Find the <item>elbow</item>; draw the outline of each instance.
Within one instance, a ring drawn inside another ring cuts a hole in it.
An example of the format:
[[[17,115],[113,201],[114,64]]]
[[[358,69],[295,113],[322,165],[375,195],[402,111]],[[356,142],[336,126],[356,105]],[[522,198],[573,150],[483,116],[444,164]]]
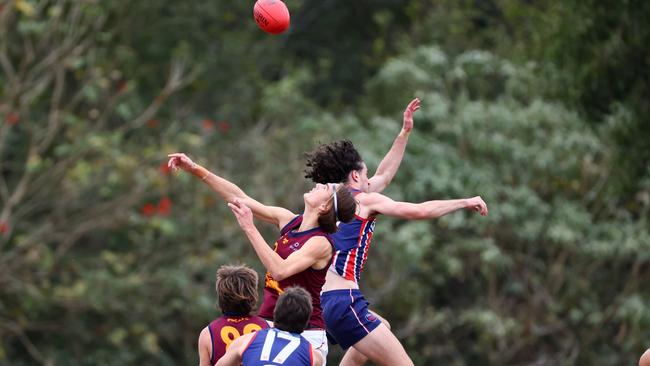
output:
[[[273,278],[277,281],[281,281],[289,277],[290,277],[290,275],[285,269],[281,268],[275,268],[271,270],[269,270],[269,272]]]
[[[423,213],[415,213],[410,216],[409,219],[414,220],[424,220],[430,218],[429,216]]]
[[[430,217],[426,211],[426,210],[419,208],[411,211],[406,214],[407,219],[414,220],[422,220],[426,219]]]
[[[409,219],[414,220],[423,220],[434,219],[438,218],[442,216],[439,211],[434,211],[421,210],[412,213],[409,215]]]

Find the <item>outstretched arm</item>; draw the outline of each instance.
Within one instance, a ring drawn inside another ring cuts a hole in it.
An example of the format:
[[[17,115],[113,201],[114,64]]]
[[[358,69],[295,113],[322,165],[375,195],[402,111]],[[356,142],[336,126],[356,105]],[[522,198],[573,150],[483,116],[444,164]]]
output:
[[[181,169],[190,173],[199,178],[209,186],[226,202],[231,202],[238,198],[251,208],[256,218],[275,225],[281,228],[289,222],[295,215],[290,211],[282,207],[268,206],[261,203],[246,195],[242,189],[233,183],[211,172],[192,161],[189,157],[182,153],[175,153],[167,155],[169,156],[168,166],[173,170]]]
[[[403,126],[400,132],[394,141],[392,147],[380,163],[374,176],[369,179],[369,192],[382,192],[392,180],[396,173],[401,163],[408,140],[408,136],[413,128],[413,113],[420,108],[420,101],[417,97],[409,103],[404,112]]]
[[[428,219],[437,218],[460,209],[471,209],[478,212],[483,216],[488,215],[488,209],[486,204],[480,196],[470,198],[447,200],[435,200],[418,203],[401,202],[395,201],[379,193],[370,193],[360,197],[360,202],[366,209],[370,210],[369,214],[382,214],[390,216],[408,219]]]
[[[318,236],[310,238],[300,249],[292,253],[285,260],[281,257],[268,245],[254,225],[251,210],[241,201],[237,199],[233,202],[228,204],[236,218],[240,226],[253,246],[256,253],[266,268],[274,279],[280,281],[313,266],[318,263],[325,265],[329,263],[332,253],[331,245],[324,237]]]

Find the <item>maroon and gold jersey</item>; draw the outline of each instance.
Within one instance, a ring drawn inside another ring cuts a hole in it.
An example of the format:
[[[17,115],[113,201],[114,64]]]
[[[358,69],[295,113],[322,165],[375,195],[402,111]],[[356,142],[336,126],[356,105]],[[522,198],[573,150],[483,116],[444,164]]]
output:
[[[272,319],[275,305],[280,294],[287,288],[293,286],[300,286],[309,292],[312,298],[313,311],[308,324],[308,328],[318,328],[325,329],[325,324],[322,315],[322,309],[320,303],[320,293],[325,281],[328,266],[320,270],[316,270],[309,268],[281,281],[275,280],[267,271],[265,279],[264,298],[259,315],[268,319]],[[333,244],[328,234],[323,231],[318,227],[300,232],[294,230],[300,226],[303,217],[300,215],[293,219],[282,229],[280,238],[276,241],[274,249],[284,260],[292,253],[298,250],[311,238],[317,236],[325,236],[333,247]]]
[[[212,342],[212,347],[211,364],[214,365],[225,353],[230,344],[236,339],[245,334],[251,333],[269,327],[268,323],[262,318],[258,316],[226,314],[212,321],[208,326]]]

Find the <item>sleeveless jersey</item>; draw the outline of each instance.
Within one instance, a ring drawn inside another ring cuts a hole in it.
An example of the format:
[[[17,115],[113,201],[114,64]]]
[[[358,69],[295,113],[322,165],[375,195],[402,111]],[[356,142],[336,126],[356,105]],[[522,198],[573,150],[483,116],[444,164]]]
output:
[[[338,231],[331,235],[334,242],[335,252],[330,269],[335,271],[339,275],[345,279],[359,283],[361,273],[366,262],[375,226],[375,217],[363,218],[356,216],[353,220],[348,223],[339,223]],[[354,196],[362,192],[355,189],[349,189]]]
[[[262,318],[258,316],[243,315],[237,315],[227,314],[212,321],[208,326],[212,342],[212,346],[211,365],[214,365],[225,353],[231,343],[242,335],[261,330],[269,327],[267,322]]]
[[[243,353],[242,362],[243,366],[273,366],[277,365],[298,366],[311,366],[313,363],[313,351],[311,343],[299,334],[283,331],[276,328],[269,328],[257,332],[247,346]]]
[[[275,280],[267,271],[265,278],[264,299],[260,309],[259,316],[272,320],[275,305],[280,294],[287,288],[293,286],[301,286],[311,294],[313,309],[311,317],[308,324],[308,328],[316,328],[325,329],[325,324],[322,315],[322,309],[320,303],[320,293],[325,280],[328,266],[320,270],[316,270],[308,268],[287,278],[280,281]],[[293,231],[299,227],[302,221],[302,215],[298,215],[287,224],[281,231],[281,236],[275,243],[274,251],[278,253],[281,258],[285,259],[292,253],[298,250],[311,238],[317,236],[325,236],[332,245],[331,239],[328,234],[323,231],[318,227],[307,230],[301,232]]]

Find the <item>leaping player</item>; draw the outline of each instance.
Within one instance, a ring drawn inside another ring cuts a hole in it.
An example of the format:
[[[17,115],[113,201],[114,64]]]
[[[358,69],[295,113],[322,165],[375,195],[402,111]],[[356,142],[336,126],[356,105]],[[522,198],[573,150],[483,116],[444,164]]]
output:
[[[378,214],[412,220],[437,218],[460,209],[473,209],[483,216],[488,214],[487,206],[480,196],[450,200],[433,200],[419,203],[401,202],[395,201],[381,193],[392,180],[402,160],[409,135],[413,127],[413,113],[420,108],[420,99],[413,99],[405,109],[402,129],[372,178],[368,178],[368,171],[366,165],[351,142],[344,140],[320,146],[308,154],[306,176],[317,183],[343,183],[356,199],[358,207],[355,219],[348,223],[340,223],[338,232],[332,235],[335,246],[335,254],[327,275],[321,298],[321,303],[328,333],[347,351],[340,366],[361,365],[369,359],[378,364],[396,366],[413,364],[402,345],[391,331],[387,322],[368,309],[368,303],[359,289],[360,276],[367,258]]]

